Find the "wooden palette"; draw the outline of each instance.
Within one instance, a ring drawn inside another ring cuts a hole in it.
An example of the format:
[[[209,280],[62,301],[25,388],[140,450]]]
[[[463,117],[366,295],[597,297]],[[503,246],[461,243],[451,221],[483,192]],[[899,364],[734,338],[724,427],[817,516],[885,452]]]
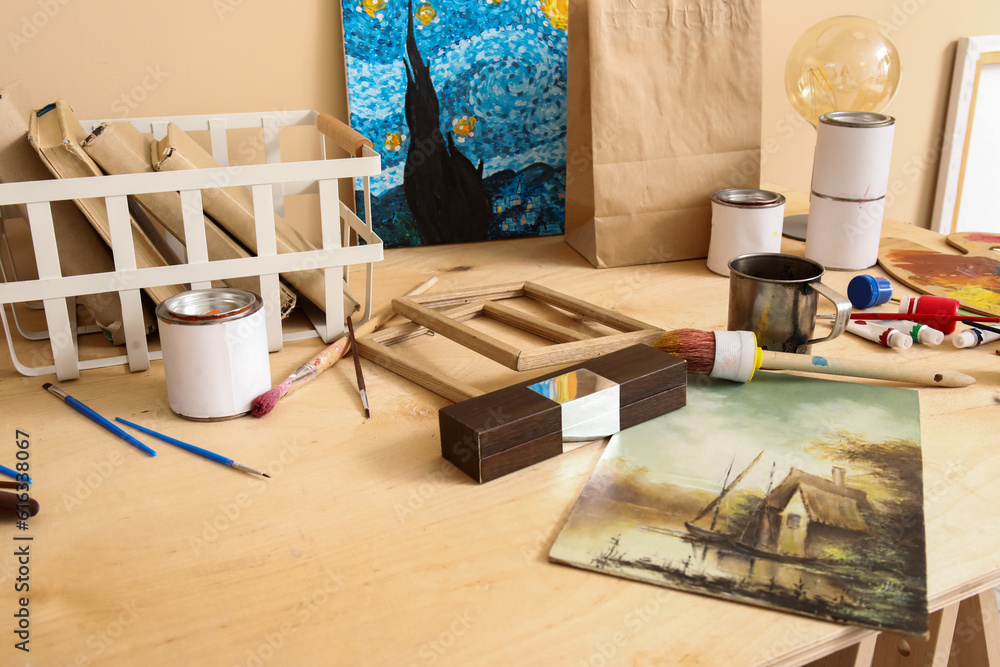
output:
[[[895,279],[921,293],[958,299],[963,309],[975,313],[1000,316],[1000,250],[1000,234],[971,232],[950,234],[946,241],[961,252],[955,254],[939,252],[913,242],[896,238],[883,239],[879,249],[878,260],[883,269]]]

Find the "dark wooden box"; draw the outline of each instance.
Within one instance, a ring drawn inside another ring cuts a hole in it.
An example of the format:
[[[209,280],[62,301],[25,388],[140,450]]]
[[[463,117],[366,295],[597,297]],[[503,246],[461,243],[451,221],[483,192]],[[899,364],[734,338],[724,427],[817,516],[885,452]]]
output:
[[[684,406],[686,402],[686,361],[647,345],[635,345],[536,378],[448,406],[439,410],[442,455],[477,482],[483,483],[563,453],[563,414],[561,404],[531,389],[531,385],[578,370],[587,370],[618,385],[619,401],[619,431]]]

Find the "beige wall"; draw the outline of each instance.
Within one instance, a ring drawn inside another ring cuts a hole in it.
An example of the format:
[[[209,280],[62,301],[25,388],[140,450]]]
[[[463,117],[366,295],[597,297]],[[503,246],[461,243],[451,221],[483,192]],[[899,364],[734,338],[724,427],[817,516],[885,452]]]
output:
[[[80,118],[94,118],[294,109],[315,109],[346,117],[339,0],[173,0],[169,2],[122,2],[71,0],[5,0],[0,19],[0,83],[26,107],[39,107],[58,97],[68,100]],[[798,36],[811,25],[832,15],[855,14],[870,17],[885,25],[901,54],[903,77],[898,95],[886,112],[897,117],[888,216],[928,226],[956,38],[964,35],[1000,33],[1000,3],[995,0],[764,0],[763,180],[806,190],[809,186],[815,130],[796,115],[784,96],[783,73],[786,56]]]

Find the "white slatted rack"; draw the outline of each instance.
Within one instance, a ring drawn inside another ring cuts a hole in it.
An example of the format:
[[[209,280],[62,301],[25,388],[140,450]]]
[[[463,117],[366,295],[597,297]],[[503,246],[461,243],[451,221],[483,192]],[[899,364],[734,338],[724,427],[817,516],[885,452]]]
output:
[[[77,378],[83,369],[128,364],[131,371],[146,370],[160,354],[147,348],[139,291],[157,285],[190,284],[193,289],[208,287],[213,280],[259,275],[264,300],[269,350],[280,350],[283,341],[298,336],[282,333],[278,283],[279,273],[305,269],[323,269],[325,277],[325,322],[315,328],[325,343],[345,332],[344,289],[350,265],[367,264],[363,320],[371,315],[373,263],[383,258],[383,243],[371,228],[369,178],[381,172],[381,155],[366,146],[358,157],[327,159],[324,136],[317,132],[323,159],[293,162],[280,162],[279,129],[289,125],[316,125],[317,111],[281,111],[273,112],[127,119],[142,132],[161,139],[171,121],[187,132],[208,131],[212,154],[222,167],[207,169],[118,175],[0,184],[0,206],[26,204],[38,278],[0,283],[0,313],[14,365],[25,376],[56,374],[60,380]],[[109,219],[115,272],[64,277],[60,269],[50,201],[104,197]],[[131,195],[173,191],[181,193],[186,244],[186,263],[158,267],[136,268],[127,198]],[[202,188],[245,186],[252,190],[258,250],[255,257],[208,261],[201,200]],[[126,355],[80,360],[77,349],[74,296],[115,291],[121,296]],[[284,196],[305,193],[319,194],[322,247],[308,252],[276,253],[274,214],[284,214]],[[35,301],[42,301],[54,364],[30,367],[18,360],[6,315],[6,305]],[[229,166],[227,130],[263,129],[265,164]],[[338,180],[363,178],[365,223],[338,196]],[[81,123],[89,133],[104,120],[94,120]],[[360,241],[351,246],[352,230]]]

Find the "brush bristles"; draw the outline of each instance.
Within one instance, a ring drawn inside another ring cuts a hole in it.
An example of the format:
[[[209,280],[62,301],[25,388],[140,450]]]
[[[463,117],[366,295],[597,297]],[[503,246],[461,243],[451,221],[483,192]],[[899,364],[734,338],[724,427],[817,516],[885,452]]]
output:
[[[688,373],[706,375],[711,373],[715,364],[716,346],[715,336],[713,332],[694,329],[680,329],[672,331],[666,331],[658,337],[654,344],[656,348],[686,360]]]
[[[253,400],[251,404],[251,415],[255,417],[262,417],[272,411],[279,401],[282,395],[279,387],[275,387],[265,392]]]

